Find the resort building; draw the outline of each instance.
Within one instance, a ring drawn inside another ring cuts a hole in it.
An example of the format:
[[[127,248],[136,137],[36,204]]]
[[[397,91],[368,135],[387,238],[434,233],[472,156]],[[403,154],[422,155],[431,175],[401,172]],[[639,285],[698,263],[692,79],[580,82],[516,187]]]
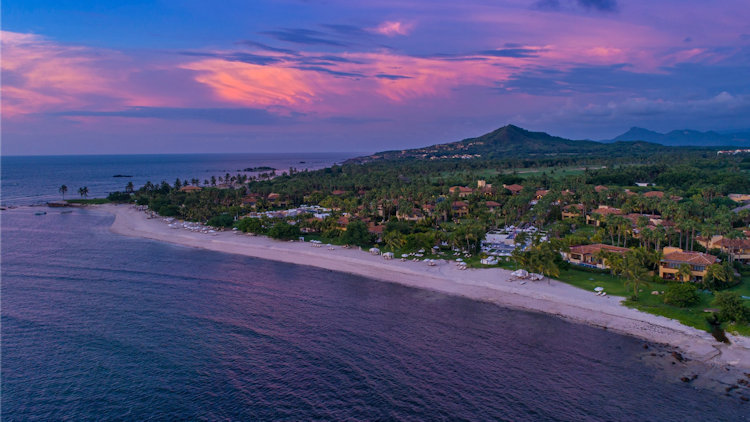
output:
[[[463,201],[454,201],[452,204],[452,211],[453,217],[457,218],[461,218],[465,217],[469,215],[469,211],[468,204]]]
[[[485,180],[478,180],[477,183],[477,188],[478,192],[479,192],[486,196],[490,196],[494,194],[494,190],[492,186],[492,184],[488,184]]]
[[[492,256],[510,256],[513,251],[518,247],[525,249],[529,247],[535,237],[539,237],[540,242],[546,242],[548,238],[546,233],[540,231],[534,226],[528,225],[523,227],[507,226],[501,230],[497,230],[488,232],[481,244],[482,251]],[[522,241],[516,242],[523,237]]]
[[[663,250],[663,257],[659,265],[659,276],[666,280],[676,280],[683,281],[680,272],[680,267],[684,264],[690,265],[690,272],[689,281],[699,282],[703,280],[706,274],[708,266],[718,262],[717,257],[709,254],[696,252],[687,252],[675,247],[665,247]]]
[[[605,205],[601,205],[596,209],[592,210],[590,214],[586,216],[586,224],[592,224],[599,227],[604,219],[609,215],[623,215],[622,210],[612,207]]]
[[[729,193],[728,198],[736,202],[743,203],[749,201],[750,201],[750,194],[730,194]]]
[[[501,204],[495,201],[486,201],[485,203],[487,207],[490,212],[494,212],[498,210],[501,206]]]
[[[399,211],[396,212],[396,216],[399,221],[411,221],[416,222],[421,221],[425,219],[425,216],[420,209],[415,208],[409,213],[403,213]]]
[[[569,251],[560,252],[564,260],[572,264],[588,267],[602,269],[609,269],[606,260],[599,257],[599,255],[602,250],[613,253],[624,255],[628,250],[628,248],[618,247],[599,243],[597,244],[571,246]]]
[[[503,187],[509,191],[512,195],[516,195],[521,193],[523,189],[523,186],[518,184],[514,184],[508,185],[503,184]]]
[[[750,262],[750,239],[730,239],[722,237],[713,243],[711,247],[718,248],[729,256],[730,261],[739,261],[746,264]]]
[[[457,194],[459,198],[463,198],[469,196],[473,193],[473,190],[470,188],[462,186],[454,186],[449,189],[450,194]]]
[[[572,219],[580,217],[584,208],[582,204],[571,204],[563,207],[562,212],[562,219]]]
[[[182,192],[198,192],[202,190],[202,188],[197,186],[187,185],[188,186],[184,186],[179,190]]]

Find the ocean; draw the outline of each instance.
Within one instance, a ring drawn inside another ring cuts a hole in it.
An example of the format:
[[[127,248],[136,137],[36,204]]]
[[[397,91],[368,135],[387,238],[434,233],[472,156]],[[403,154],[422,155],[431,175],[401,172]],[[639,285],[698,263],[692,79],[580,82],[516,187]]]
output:
[[[117,235],[108,231],[114,217],[96,209],[46,209],[46,215],[34,215],[38,207],[22,207],[2,211],[2,420],[372,420],[625,421],[748,421],[749,404],[709,389],[698,389],[648,364],[648,354],[660,348],[633,338],[547,316],[325,270],[225,254]],[[41,172],[56,180],[69,177],[37,165]],[[123,164],[121,172],[136,173]],[[96,174],[113,173],[111,167]]]
[[[255,167],[274,167],[279,174],[292,167],[298,170],[323,168],[353,157],[352,153],[308,153],[262,154],[239,153],[235,154],[117,155],[28,156],[2,156],[2,205],[26,205],[39,204],[63,199],[58,189],[64,184],[69,188],[66,199],[79,198],[78,189],[85,186],[89,189],[89,197],[104,197],[111,192],[124,190],[128,182],[132,182],[137,189],[148,181],[157,184],[163,181],[173,184],[177,178],[188,180],[196,178],[202,182],[214,176],[223,177],[227,173],[233,176],[238,173],[251,174],[240,170]],[[118,175],[132,177],[113,177]]]

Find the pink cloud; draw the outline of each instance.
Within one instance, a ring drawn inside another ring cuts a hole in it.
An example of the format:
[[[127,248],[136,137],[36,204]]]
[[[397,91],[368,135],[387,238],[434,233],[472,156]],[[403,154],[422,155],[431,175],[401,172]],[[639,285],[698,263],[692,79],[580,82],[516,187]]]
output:
[[[399,21],[385,21],[376,27],[371,29],[372,32],[374,32],[391,37],[398,35],[404,36],[409,34],[412,30],[414,26],[412,23],[406,23]]]

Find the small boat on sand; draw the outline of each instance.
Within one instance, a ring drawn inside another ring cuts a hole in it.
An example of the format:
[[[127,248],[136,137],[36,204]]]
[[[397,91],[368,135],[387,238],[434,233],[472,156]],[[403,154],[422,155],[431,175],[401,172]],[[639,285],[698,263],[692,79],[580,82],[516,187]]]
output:
[[[36,212],[35,215],[39,216],[48,214],[45,212],[47,211],[38,211],[40,212]]]

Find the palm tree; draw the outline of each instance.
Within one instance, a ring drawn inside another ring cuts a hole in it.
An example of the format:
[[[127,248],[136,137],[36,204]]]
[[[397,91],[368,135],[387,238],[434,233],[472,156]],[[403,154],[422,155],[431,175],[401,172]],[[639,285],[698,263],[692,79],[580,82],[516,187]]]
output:
[[[88,196],[89,190],[86,186],[79,188],[78,192],[79,194],[82,198],[86,198]]]
[[[58,190],[62,195],[63,201],[65,198],[65,193],[67,193],[68,189],[68,188],[64,183],[63,186],[62,184]]]
[[[384,241],[386,246],[390,248],[393,252],[394,251],[401,248],[405,243],[404,236],[398,230],[393,230],[386,233],[384,237]]]
[[[134,185],[132,181],[128,182],[125,189],[126,193],[133,193],[134,189]]]
[[[686,263],[683,263],[679,266],[677,274],[681,281],[689,281],[691,277],[692,273],[692,270],[690,265]]]
[[[624,266],[622,274],[626,280],[624,285],[633,287],[633,296],[630,298],[635,301],[639,300],[638,294],[640,286],[644,285],[648,286],[648,272],[646,268],[642,266],[636,257],[632,253],[627,253],[624,261]]]

